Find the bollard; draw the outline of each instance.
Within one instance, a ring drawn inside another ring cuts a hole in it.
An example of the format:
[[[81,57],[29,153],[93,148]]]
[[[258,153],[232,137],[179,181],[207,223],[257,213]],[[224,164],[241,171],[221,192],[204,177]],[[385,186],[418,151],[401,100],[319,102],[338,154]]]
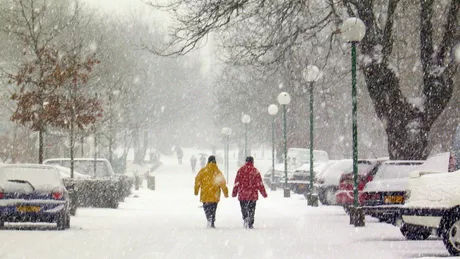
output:
[[[75,189],[75,184],[72,184],[68,189],[70,201],[70,215],[75,216],[78,206],[78,197],[77,193]]]
[[[137,175],[135,175],[135,190],[139,190],[140,182],[140,177]]]
[[[349,208],[350,212],[350,225],[354,225],[356,227],[364,227],[365,225],[365,215],[362,207],[351,207]]]
[[[148,175],[147,181],[147,185],[148,189],[153,190],[155,190],[155,176]]]

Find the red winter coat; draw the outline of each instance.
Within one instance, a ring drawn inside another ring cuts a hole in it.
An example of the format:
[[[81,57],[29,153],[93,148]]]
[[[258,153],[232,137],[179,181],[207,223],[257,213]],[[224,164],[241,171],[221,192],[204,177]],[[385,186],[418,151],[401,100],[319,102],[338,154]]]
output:
[[[249,201],[253,201],[258,200],[258,191],[266,199],[267,195],[265,188],[263,184],[261,175],[258,171],[254,166],[253,163],[248,162],[242,167],[238,170],[237,175],[235,179],[234,188],[233,187],[232,197],[236,197],[238,195],[239,200]]]

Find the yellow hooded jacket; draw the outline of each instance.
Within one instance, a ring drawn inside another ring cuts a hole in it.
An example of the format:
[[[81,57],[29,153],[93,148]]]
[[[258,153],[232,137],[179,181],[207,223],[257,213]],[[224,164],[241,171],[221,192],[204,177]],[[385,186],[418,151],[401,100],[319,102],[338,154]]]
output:
[[[201,188],[200,202],[207,203],[215,203],[220,201],[220,194],[222,189],[225,197],[228,197],[228,189],[226,185],[226,181],[224,176],[215,163],[208,163],[205,167],[200,170],[195,179],[195,183],[194,192],[196,196]]]

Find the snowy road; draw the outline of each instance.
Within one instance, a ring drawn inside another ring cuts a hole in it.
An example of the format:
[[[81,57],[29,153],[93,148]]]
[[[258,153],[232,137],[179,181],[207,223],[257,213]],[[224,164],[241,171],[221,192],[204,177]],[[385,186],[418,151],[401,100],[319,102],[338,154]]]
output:
[[[11,225],[0,231],[0,259],[15,259],[108,258],[112,259],[123,258],[307,258],[411,258],[444,257],[449,256],[440,239],[432,238],[426,241],[406,241],[395,226],[380,223],[368,218],[365,227],[357,229],[348,224],[348,218],[340,207],[328,207],[308,208],[302,196],[294,195],[290,198],[282,198],[282,191],[269,192],[269,198],[260,200],[257,205],[255,230],[243,229],[238,203],[236,199],[223,199],[219,205],[217,213],[216,229],[206,229],[205,217],[197,197],[193,195],[194,174],[190,172],[188,163],[179,166],[174,159],[163,158],[164,165],[156,173],[156,191],[141,190],[135,193],[140,197],[130,197],[115,210],[109,209],[79,209],[77,216],[72,217],[72,228],[67,231],[57,231],[51,228],[19,230],[17,226]]]

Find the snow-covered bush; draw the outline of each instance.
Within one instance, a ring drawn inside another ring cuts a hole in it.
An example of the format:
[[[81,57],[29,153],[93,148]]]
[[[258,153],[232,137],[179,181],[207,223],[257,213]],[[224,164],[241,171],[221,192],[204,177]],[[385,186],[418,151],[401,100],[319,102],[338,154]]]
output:
[[[124,186],[121,184],[122,180],[96,179],[64,179],[65,187],[71,190],[69,192],[73,193],[76,197],[77,202],[72,202],[72,207],[86,207],[109,208],[117,208],[119,204],[120,197],[122,197],[120,190],[123,189],[119,186]]]

